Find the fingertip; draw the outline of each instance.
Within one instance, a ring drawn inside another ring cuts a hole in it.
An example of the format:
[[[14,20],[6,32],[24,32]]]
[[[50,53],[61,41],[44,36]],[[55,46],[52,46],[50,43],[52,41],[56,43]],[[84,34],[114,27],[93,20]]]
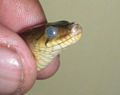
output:
[[[11,93],[11,92],[15,91],[15,93],[19,93],[19,94],[16,95],[21,95],[20,93],[23,93],[27,92],[33,85],[36,80],[36,76],[37,72],[36,71],[36,67],[34,59],[30,51],[23,40],[15,33],[7,29],[3,26],[0,26],[0,49],[2,54],[0,54],[1,57],[0,62],[0,68],[0,95],[6,95],[6,92],[10,95],[14,95],[9,93]],[[6,85],[10,86],[8,87],[6,87],[6,91],[4,93],[5,94],[1,94],[1,92],[3,93],[1,90]],[[2,83],[4,82],[1,82],[6,80],[5,79],[6,79],[7,82],[6,83],[5,81],[3,85]],[[12,84],[11,86],[11,81],[13,81]],[[2,79],[4,77],[6,78],[4,79],[4,80]],[[23,51],[24,49],[25,51],[25,52]],[[11,52],[14,51],[16,52]],[[4,57],[3,55],[4,53]],[[4,76],[2,76],[3,74]],[[9,83],[7,83],[8,81]],[[5,47],[2,47],[3,46]],[[10,75],[11,74],[13,75]]]

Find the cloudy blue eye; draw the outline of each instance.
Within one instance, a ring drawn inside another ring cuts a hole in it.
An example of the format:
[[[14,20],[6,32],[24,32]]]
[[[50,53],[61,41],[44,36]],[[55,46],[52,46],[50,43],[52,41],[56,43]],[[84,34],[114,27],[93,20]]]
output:
[[[45,33],[46,31],[46,36],[49,38],[53,38],[57,35],[58,29],[58,28],[51,26],[50,26],[46,28]]]

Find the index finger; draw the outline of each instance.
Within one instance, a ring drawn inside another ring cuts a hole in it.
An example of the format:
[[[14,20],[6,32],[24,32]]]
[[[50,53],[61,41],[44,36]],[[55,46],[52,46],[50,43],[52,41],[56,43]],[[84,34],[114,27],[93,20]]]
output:
[[[46,20],[42,7],[41,8],[40,4],[38,0],[0,0],[0,23],[13,31],[18,32],[23,32],[24,29],[27,29],[33,27],[37,25],[41,25],[45,23],[46,21]]]

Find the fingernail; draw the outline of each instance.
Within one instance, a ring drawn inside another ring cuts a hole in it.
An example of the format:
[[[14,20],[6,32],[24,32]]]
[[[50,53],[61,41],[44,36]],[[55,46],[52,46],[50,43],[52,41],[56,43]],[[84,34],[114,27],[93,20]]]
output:
[[[8,94],[6,95],[10,94],[11,95],[10,93],[14,93],[17,89],[19,89],[21,83],[23,79],[22,67],[21,60],[18,54],[13,50],[9,48],[4,47],[0,47],[0,95],[3,94],[1,95],[6,94],[4,95]]]

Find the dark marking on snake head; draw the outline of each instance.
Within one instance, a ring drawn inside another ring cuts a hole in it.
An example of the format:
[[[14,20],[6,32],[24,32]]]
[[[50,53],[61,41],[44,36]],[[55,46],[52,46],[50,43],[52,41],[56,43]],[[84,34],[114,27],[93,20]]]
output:
[[[52,23],[48,23],[47,26],[51,26],[60,27],[66,27],[70,25],[71,24],[73,24],[65,20],[61,20],[63,21],[59,21]]]

